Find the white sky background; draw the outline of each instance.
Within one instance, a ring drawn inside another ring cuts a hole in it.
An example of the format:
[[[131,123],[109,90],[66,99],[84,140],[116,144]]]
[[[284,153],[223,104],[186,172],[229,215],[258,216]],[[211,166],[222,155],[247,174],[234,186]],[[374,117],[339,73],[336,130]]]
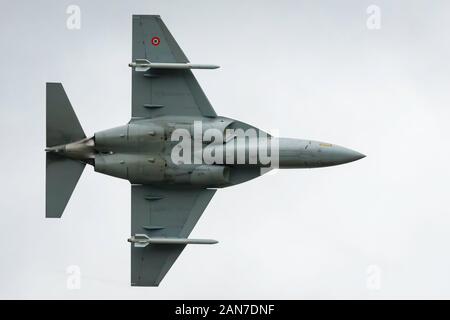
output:
[[[268,4],[257,1],[1,1],[0,22],[0,139],[2,174],[0,212],[0,298],[142,298],[147,299],[226,298],[450,298],[450,218],[449,199],[450,39],[450,3],[446,1],[279,1]],[[220,70],[194,72],[218,114],[247,122],[265,130],[278,129],[281,136],[314,139],[339,144],[367,154],[367,158],[344,166],[307,170],[286,170],[217,192],[190,237],[219,239],[218,246],[188,246],[158,288],[130,288],[129,232],[130,228],[130,187],[128,182],[96,173],[87,166],[61,220],[45,220],[45,82],[62,82],[87,135],[125,123],[130,119],[131,85],[131,14],[159,14],[192,62],[220,64]],[[81,30],[70,31],[66,27],[66,7],[72,3],[81,6]],[[366,8],[373,3],[381,8],[381,30],[368,30]],[[81,269],[81,289],[68,291],[66,267],[77,264]],[[374,273],[367,270],[373,264],[381,271],[379,290],[367,285]]]

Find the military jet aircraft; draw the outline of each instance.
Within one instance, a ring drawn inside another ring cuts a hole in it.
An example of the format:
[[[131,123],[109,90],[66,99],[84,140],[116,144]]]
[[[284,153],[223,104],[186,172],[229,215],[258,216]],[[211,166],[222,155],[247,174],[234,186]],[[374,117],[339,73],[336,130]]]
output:
[[[128,180],[131,184],[131,235],[128,240],[131,245],[131,286],[158,286],[168,271],[187,244],[214,244],[216,240],[187,238],[218,188],[230,186],[258,177],[273,168],[308,168],[338,165],[364,158],[361,153],[332,144],[309,140],[277,138],[243,122],[217,115],[195,78],[191,69],[216,69],[216,65],[194,64],[189,61],[159,16],[153,15],[133,15],[132,60],[129,65],[132,69],[132,97],[131,120],[122,126],[98,132],[90,137],[86,136],[60,83],[46,83],[46,218],[60,218],[86,164],[92,165],[97,172]],[[260,145],[270,145],[268,152],[261,153]],[[244,134],[252,131],[258,134],[253,136]]]

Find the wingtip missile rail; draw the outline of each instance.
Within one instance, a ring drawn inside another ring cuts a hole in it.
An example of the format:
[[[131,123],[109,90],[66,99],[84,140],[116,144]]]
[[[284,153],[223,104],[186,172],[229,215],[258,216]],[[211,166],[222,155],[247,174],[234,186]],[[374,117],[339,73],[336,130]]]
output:
[[[177,238],[166,238],[160,237],[158,238],[154,237],[150,237],[145,234],[136,234],[128,239],[128,242],[132,243],[136,247],[145,247],[150,244],[173,244],[177,245],[196,244],[215,244],[219,242],[211,239],[199,239]]]
[[[209,64],[203,64],[181,63],[159,63],[151,62],[146,59],[137,59],[129,64],[129,67],[134,68],[135,71],[141,72],[145,72],[151,69],[179,69],[177,70],[184,69],[216,69],[221,66]]]

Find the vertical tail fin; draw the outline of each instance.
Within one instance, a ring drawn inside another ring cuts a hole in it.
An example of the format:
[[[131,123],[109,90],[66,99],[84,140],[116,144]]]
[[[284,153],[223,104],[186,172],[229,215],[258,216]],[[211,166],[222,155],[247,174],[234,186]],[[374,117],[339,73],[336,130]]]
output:
[[[84,132],[68,99],[63,87],[60,83],[47,83],[46,88],[46,146],[50,147],[68,144],[68,143],[80,140],[86,137]],[[85,166],[84,163],[66,158],[58,154],[47,152],[46,157],[46,217],[51,218],[60,218],[81,175]]]

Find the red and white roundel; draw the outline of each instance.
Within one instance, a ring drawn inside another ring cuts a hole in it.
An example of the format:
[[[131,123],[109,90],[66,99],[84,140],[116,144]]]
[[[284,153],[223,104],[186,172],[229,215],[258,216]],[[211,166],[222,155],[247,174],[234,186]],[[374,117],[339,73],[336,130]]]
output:
[[[157,46],[159,45],[161,41],[159,37],[155,36],[151,38],[151,41],[152,45]]]

